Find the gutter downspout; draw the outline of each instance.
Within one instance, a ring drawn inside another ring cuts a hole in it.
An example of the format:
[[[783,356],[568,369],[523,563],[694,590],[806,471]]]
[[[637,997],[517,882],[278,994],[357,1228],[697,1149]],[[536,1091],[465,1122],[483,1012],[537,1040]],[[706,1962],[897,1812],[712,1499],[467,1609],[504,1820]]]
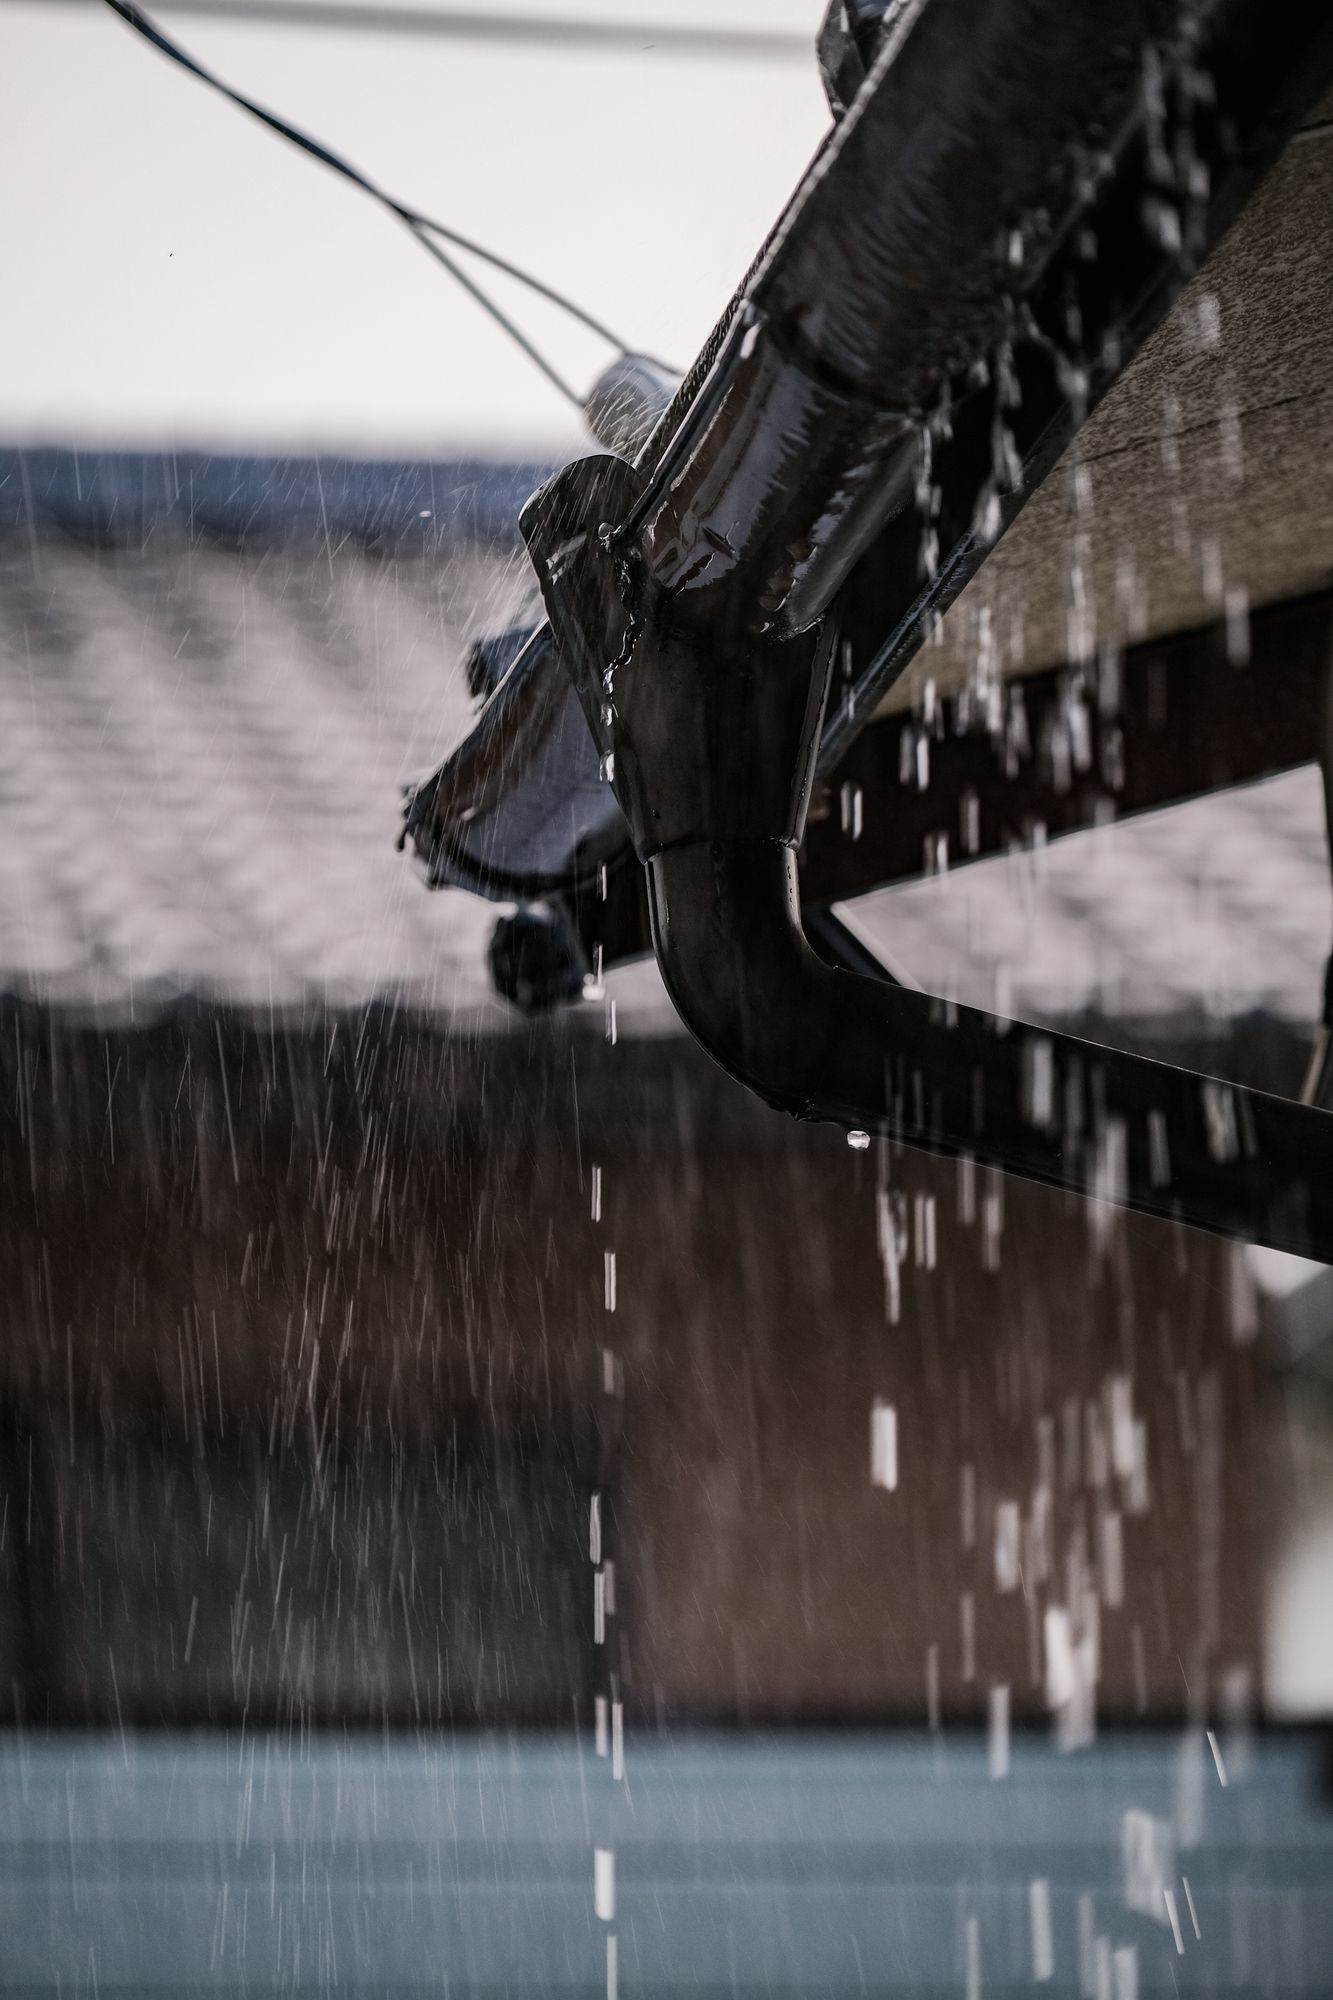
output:
[[[815,160],[678,391],[633,458],[644,479],[633,519],[614,524],[705,646],[712,628],[739,622],[763,641],[810,629],[835,605],[844,648],[844,685],[824,724],[819,773],[827,772],[1248,198],[1306,108],[1333,79],[1333,9],[1284,0],[865,0],[857,12],[879,16],[870,73]],[[527,649],[471,736],[409,800],[405,830],[437,883],[454,881],[498,898],[577,893],[623,838],[590,745],[567,727],[567,688],[544,633]]]
[[[783,639],[757,639],[739,620],[702,630],[673,617],[675,606],[609,526],[632,516],[644,493],[641,477],[620,459],[588,459],[558,475],[524,509],[523,525],[561,652],[648,876],[655,952],[673,1002],[698,1041],[728,1072],[774,1107],[941,1154],[964,1155],[1051,1186],[1333,1263],[1333,1115],[1078,1039],[1031,1028],[825,965],[809,947],[801,926],[797,864],[830,674],[834,625]]]

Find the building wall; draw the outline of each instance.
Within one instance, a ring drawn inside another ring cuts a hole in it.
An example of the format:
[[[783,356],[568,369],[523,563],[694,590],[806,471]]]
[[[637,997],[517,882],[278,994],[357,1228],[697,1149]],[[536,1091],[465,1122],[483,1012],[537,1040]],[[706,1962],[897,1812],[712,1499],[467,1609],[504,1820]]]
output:
[[[519,1658],[534,1619],[594,1616],[586,1509],[597,1492],[614,1588],[604,1647],[556,1646],[574,1705],[609,1689],[643,1717],[789,1720],[986,1715],[992,1686],[1007,1687],[1014,1718],[1045,1715],[1052,1648],[1064,1730],[1078,1736],[1094,1647],[1101,1715],[1174,1717],[1234,1694],[1256,1658],[1262,1534],[1252,1313],[1229,1248],[1152,1221],[1107,1217],[1048,1193],[908,1155],[854,1154],[838,1133],[793,1125],[748,1099],[683,1040],[609,1044],[587,1019],[476,1041],[380,1020],[272,1030],[208,1017],[111,1034],[13,1013],[3,1035],[0,1284],[6,1326],[0,1380],[11,1414],[11,1523],[24,1518],[24,1452],[35,1453],[46,1523],[25,1571],[37,1610],[32,1702],[60,1712],[109,1713],[115,1676],[88,1665],[112,1624],[97,1578],[142,1591],[115,1626],[120,1646],[199,1593],[162,1582],[163,1564],[192,1564],[139,1503],[120,1569],[90,1568],[90,1526],[107,1507],[107,1442],[205,1468],[243,1445],[295,1480],[287,1560],[331,1544],[330,1470],[394,1451],[554,1451],[553,1482],[498,1517],[486,1560],[545,1580],[491,1593],[497,1643]],[[558,1674],[455,1699],[442,1672],[430,1702],[382,1672],[361,1704],[368,1713],[426,1721],[562,1714]],[[272,1710],[356,1714],[355,1674],[336,1699],[281,1667],[270,1636],[291,1606],[275,1558],[262,1587]],[[871,1409],[878,1399],[896,1411],[899,1477],[894,1491],[871,1484]],[[179,1636],[159,1639],[135,1713],[171,1715]],[[191,1712],[223,1721],[244,1705],[245,1673],[211,1681]],[[456,1614],[457,1596],[403,1608],[403,1641]]]

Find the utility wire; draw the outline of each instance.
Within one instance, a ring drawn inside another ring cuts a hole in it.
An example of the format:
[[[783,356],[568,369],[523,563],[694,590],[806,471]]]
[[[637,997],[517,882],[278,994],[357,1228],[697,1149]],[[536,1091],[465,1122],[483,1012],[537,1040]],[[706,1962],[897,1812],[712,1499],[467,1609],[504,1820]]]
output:
[[[485,12],[478,8],[377,4],[372,0],[276,0],[168,0],[173,12],[199,18],[226,19],[264,25],[404,34],[479,42],[538,45],[567,49],[598,48],[621,53],[748,60],[811,60],[812,40],[810,33],[737,25],[693,25],[665,20],[602,19]],[[87,0],[65,0],[65,4],[87,4]]]
[[[498,304],[433,240],[437,237],[481,259],[563,310],[622,353],[629,351],[628,343],[568,297],[496,253],[430,217],[395,200],[339,155],[220,79],[164,33],[134,0],[105,0],[110,9],[163,54],[271,130],[358,187],[403,222],[423,248],[450,274],[518,345],[565,398],[581,409],[583,400]]]

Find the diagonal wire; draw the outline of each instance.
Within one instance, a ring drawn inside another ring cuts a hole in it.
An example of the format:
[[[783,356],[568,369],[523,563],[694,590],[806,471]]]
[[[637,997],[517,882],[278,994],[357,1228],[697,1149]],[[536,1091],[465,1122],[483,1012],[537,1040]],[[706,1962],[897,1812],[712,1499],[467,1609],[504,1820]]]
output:
[[[400,220],[426,250],[517,344],[564,397],[581,409],[582,398],[481,286],[435,241],[437,237],[481,259],[551,302],[620,351],[628,352],[628,343],[569,298],[505,258],[430,217],[397,201],[341,156],[246,95],[232,88],[166,35],[134,0],[105,0],[110,9],[163,54],[259,122],[362,190]]]

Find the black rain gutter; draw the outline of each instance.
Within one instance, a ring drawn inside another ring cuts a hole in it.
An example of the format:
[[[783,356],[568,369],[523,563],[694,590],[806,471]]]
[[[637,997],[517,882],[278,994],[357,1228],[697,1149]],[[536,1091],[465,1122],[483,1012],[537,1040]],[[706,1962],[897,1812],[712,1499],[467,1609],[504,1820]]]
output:
[[[781,642],[711,638],[673,628],[650,597],[626,613],[617,554],[597,529],[642,497],[634,470],[612,458],[573,465],[530,501],[523,523],[535,546],[558,551],[545,573],[558,644],[600,734],[614,739],[614,784],[648,880],[654,950],[672,1001],[698,1041],[729,1073],[775,1108],[941,1154],[963,1155],[1052,1186],[1333,1263],[1333,1114],[1062,1035],[1046,1033],[880,980],[836,970],[817,957],[802,932],[796,862],[828,687],[832,625]],[[608,724],[604,633],[629,644],[614,671]]]
[[[879,58],[695,374],[634,467],[614,457],[581,462],[541,489],[522,516],[557,646],[649,880],[655,951],[682,1018],[722,1065],[775,1106],[944,1152],[969,1153],[1050,1184],[1333,1261],[1333,1125],[1326,1114],[829,969],[802,936],[795,858],[817,760],[835,755],[1223,231],[1333,69],[1333,18],[1288,0],[1187,7],[1178,0],[911,0],[888,11]],[[834,716],[825,715],[837,615],[869,563],[886,565],[887,634]]]
[[[1333,12],[1291,0],[1206,7],[971,5],[962,0],[916,0],[884,11],[879,58],[849,114],[832,133],[636,463],[653,478],[657,504],[644,532],[660,572],[692,568],[681,607],[695,617],[722,594],[790,624],[815,615],[834,589],[841,640],[838,692],[824,724],[818,771],[827,778],[889,687],[1249,197],[1301,117],[1333,77]],[[499,899],[595,894],[599,869],[626,853],[625,830],[545,626],[539,627],[468,739],[410,798],[406,829],[436,886],[456,884]]]

